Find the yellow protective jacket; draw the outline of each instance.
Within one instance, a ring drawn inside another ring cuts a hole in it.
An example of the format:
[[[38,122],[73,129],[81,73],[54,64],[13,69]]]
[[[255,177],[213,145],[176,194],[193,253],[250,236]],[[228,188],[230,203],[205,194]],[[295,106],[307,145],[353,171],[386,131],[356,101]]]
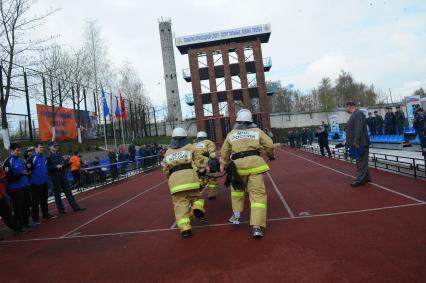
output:
[[[171,194],[183,191],[198,189],[200,185],[198,175],[196,172],[196,167],[194,163],[194,154],[195,148],[193,144],[188,144],[180,148],[175,149],[169,148],[166,152],[164,158],[162,162],[163,167],[163,171],[168,177],[168,183]],[[175,166],[189,163],[192,167],[192,169],[186,169],[177,171],[173,173],[169,176],[169,170]]]
[[[208,160],[210,156],[211,158],[215,157],[215,152],[216,148],[215,143],[207,139],[202,141],[194,143],[195,149],[194,157],[195,161],[195,164],[199,169],[204,168],[206,160]],[[208,157],[207,157],[202,154],[207,153],[208,153]]]
[[[221,151],[221,156],[227,166],[230,162],[231,154],[251,150],[257,150],[259,151],[264,150],[269,157],[274,157],[273,142],[270,137],[261,130],[257,128],[250,128],[248,129],[234,129],[230,132],[228,134],[223,144]],[[249,156],[235,160],[234,162],[240,175],[246,175],[263,173],[269,170],[269,167],[261,156]]]

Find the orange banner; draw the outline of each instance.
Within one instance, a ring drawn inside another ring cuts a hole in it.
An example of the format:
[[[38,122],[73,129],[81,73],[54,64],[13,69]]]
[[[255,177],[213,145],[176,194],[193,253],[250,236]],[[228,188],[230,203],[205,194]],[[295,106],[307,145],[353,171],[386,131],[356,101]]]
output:
[[[76,121],[73,109],[71,109],[60,107],[54,107],[55,117],[55,129],[56,139],[63,140],[77,139]],[[38,104],[36,105],[39,127],[40,137],[41,141],[48,141],[52,139],[52,118],[53,114],[52,111],[52,107],[46,105]]]

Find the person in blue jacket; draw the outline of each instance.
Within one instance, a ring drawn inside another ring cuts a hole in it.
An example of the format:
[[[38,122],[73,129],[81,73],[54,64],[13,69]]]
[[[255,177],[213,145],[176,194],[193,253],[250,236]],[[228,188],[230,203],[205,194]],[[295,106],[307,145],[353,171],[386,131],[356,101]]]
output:
[[[32,170],[31,173],[31,191],[32,195],[31,212],[32,219],[36,223],[40,222],[39,213],[39,209],[41,207],[42,217],[47,220],[54,218],[56,217],[50,214],[48,208],[48,173],[46,163],[46,158],[43,154],[45,149],[42,143],[38,142],[34,145],[35,152],[31,159]]]
[[[21,225],[27,228],[31,227],[29,224],[30,210],[31,194],[29,178],[28,177],[31,173],[30,169],[27,168],[23,160],[20,159],[22,149],[19,143],[11,143],[9,150],[10,150],[10,154],[4,163],[3,168],[6,174],[7,186],[7,194],[12,198],[13,213]]]

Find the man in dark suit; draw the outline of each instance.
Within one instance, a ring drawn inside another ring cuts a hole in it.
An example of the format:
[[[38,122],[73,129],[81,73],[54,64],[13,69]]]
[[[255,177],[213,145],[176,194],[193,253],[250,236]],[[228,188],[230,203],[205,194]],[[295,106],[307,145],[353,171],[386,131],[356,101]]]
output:
[[[355,187],[363,185],[371,181],[371,178],[368,170],[369,152],[369,147],[370,141],[368,135],[366,120],[364,113],[356,107],[355,103],[351,102],[346,102],[346,111],[351,115],[347,123],[346,134],[346,147],[351,149],[359,155],[355,157],[356,159],[357,171],[356,178],[351,184],[351,186]]]
[[[375,112],[374,110],[375,126],[375,135],[383,135],[383,125],[384,121],[382,116],[379,114],[377,110]]]

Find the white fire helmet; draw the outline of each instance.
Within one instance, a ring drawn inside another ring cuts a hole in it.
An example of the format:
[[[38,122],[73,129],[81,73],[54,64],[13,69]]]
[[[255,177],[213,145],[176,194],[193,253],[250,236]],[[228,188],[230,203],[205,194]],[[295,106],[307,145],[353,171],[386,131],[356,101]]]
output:
[[[199,138],[207,138],[207,133],[203,131],[200,131],[198,132],[196,137]]]
[[[187,137],[187,132],[185,131],[186,130],[180,127],[178,127],[174,129],[172,133],[172,137]]]
[[[237,122],[253,122],[252,117],[252,112],[246,109],[240,109],[242,110],[238,111],[236,119]]]

